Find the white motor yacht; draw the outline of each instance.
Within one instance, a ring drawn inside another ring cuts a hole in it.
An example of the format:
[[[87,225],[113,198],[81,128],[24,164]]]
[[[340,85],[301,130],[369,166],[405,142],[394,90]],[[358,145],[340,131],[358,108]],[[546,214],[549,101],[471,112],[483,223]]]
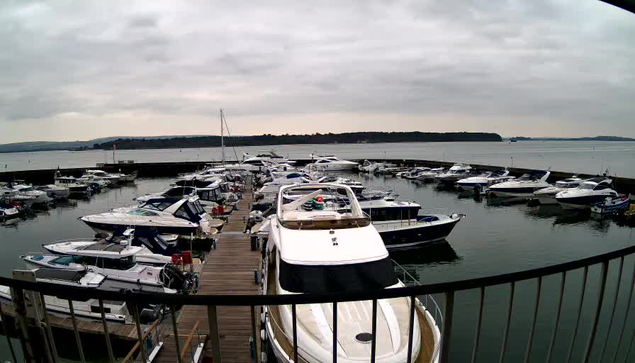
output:
[[[77,271],[67,270],[38,268],[33,270],[16,270],[13,274],[29,275],[34,274],[36,282],[41,283],[46,283],[88,289],[98,289],[106,279],[104,275],[86,270]],[[125,323],[132,323],[132,319],[124,302],[110,301],[103,301],[104,313],[105,319],[112,322]],[[73,301],[73,309],[74,313],[77,317],[101,320],[102,316],[99,301],[98,299],[89,299],[84,301]],[[45,300],[47,312],[56,315],[63,317],[68,317],[70,313],[69,299],[46,295]],[[7,301],[12,301],[11,289],[7,286],[0,286],[0,299]],[[26,300],[30,300],[34,296],[30,293],[25,293]]]
[[[37,190],[31,185],[21,184],[12,185],[13,195],[10,197],[11,201],[22,203],[29,205],[40,204],[46,204],[52,201],[52,197],[49,197],[47,193],[43,191]]]
[[[350,171],[359,167],[359,164],[355,162],[340,159],[334,156],[317,156],[311,155],[311,157],[317,159],[312,164],[307,165],[307,169],[311,170],[324,171]]]
[[[561,192],[572,188],[576,188],[584,181],[576,176],[572,177],[557,181],[555,185],[551,186],[535,191],[532,200],[536,201],[537,203],[545,205],[548,204],[558,204],[556,199],[556,195]]]
[[[592,205],[603,202],[608,198],[615,198],[620,195],[613,189],[613,184],[611,179],[604,177],[595,177],[587,180],[581,183],[577,188],[573,188],[565,191],[559,192],[555,197],[557,201],[563,208],[572,209],[589,209]]]
[[[497,184],[502,182],[509,181],[515,178],[509,175],[509,171],[505,170],[499,170],[497,171],[488,171],[476,176],[463,179],[457,181],[456,184],[459,189],[471,190],[475,188],[484,188],[494,184]]]
[[[425,182],[429,182],[433,181],[436,177],[444,173],[445,169],[443,168],[433,168],[427,171],[420,172],[415,179],[421,181]]]
[[[187,197],[181,199],[167,198],[151,199],[141,206],[118,208],[109,212],[81,217],[81,220],[96,231],[110,233],[117,230],[125,230],[131,227],[137,229],[152,229],[161,234],[176,234],[181,236],[188,237],[192,234],[196,237],[209,237],[214,232],[210,226],[212,219],[204,210],[197,197]]]
[[[360,171],[367,173],[374,173],[384,165],[381,163],[373,162],[367,161],[369,160],[364,160],[364,161],[360,167],[359,166]]]
[[[42,186],[38,186],[37,189],[46,193],[47,195],[55,200],[61,200],[66,199],[70,196],[70,192],[69,188],[64,186],[52,184]]]
[[[79,271],[88,268],[94,272],[104,275],[107,279],[102,284],[100,288],[105,290],[162,293],[174,293],[188,291],[191,286],[190,278],[166,262],[170,259],[166,256],[155,256],[165,261],[162,267],[145,265],[137,262],[137,255],[143,251],[142,247],[132,246],[128,244],[84,241],[66,241],[43,246],[47,250],[56,254],[52,255],[38,254],[29,254],[21,256],[29,268],[46,268]]]
[[[84,179],[93,181],[97,181],[102,180],[110,182],[112,186],[112,184],[117,184],[121,179],[121,174],[116,175],[108,173],[102,170],[93,169],[89,169],[84,173],[80,179]]]
[[[307,184],[283,187],[277,199],[277,214],[267,219],[270,224],[263,282],[263,293],[282,295],[349,292],[400,287],[405,286],[395,275],[391,260],[379,234],[362,211],[352,190],[345,186],[334,184]],[[297,325],[298,361],[314,363],[331,361],[333,356],[333,303],[297,305],[296,325],[293,321],[291,305],[265,307],[265,327],[268,342],[279,362],[293,362],[293,328]],[[407,362],[408,351],[410,298],[380,299],[377,304],[376,337],[376,362]],[[337,362],[347,363],[368,361],[371,355],[372,301],[338,302]],[[415,304],[416,317],[412,325],[413,341],[411,354],[413,362],[430,362],[440,345],[437,324],[420,304]],[[342,211],[337,200],[343,198],[351,207]],[[309,210],[305,204],[315,200],[319,204]],[[297,195],[295,199],[289,200],[284,195]]]
[[[472,173],[472,169],[469,165],[459,164],[455,164],[445,173],[440,174],[435,177],[434,180],[442,184],[450,185],[454,185],[457,181],[468,177]]]
[[[91,190],[88,184],[78,181],[77,178],[70,176],[62,176],[58,170],[55,174],[54,180],[55,180],[54,184],[61,187],[68,188],[69,192],[69,196],[84,196],[90,194]]]
[[[551,172],[547,171],[529,171],[518,178],[513,180],[492,185],[488,189],[488,194],[492,196],[503,197],[513,197],[528,198],[533,197],[535,191],[551,186],[546,182]]]

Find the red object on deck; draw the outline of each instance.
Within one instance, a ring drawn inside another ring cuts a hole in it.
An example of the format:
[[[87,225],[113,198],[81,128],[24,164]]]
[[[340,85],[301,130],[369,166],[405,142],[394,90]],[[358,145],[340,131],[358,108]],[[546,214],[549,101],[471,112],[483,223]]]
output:
[[[218,209],[215,207],[214,206],[211,210],[212,215],[214,215],[218,214]]]
[[[219,205],[218,208],[218,213],[219,215],[223,215],[224,213],[224,207],[223,205]]]
[[[190,251],[183,251],[182,254],[182,259],[184,264],[192,264],[192,252]]]
[[[176,265],[180,265],[183,259],[183,256],[180,254],[173,254],[172,257],[172,263]]]

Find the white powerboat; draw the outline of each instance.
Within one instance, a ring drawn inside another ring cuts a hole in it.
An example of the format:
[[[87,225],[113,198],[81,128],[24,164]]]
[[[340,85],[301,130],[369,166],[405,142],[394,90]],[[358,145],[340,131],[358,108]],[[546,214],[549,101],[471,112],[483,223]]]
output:
[[[12,186],[12,195],[10,195],[10,201],[25,204],[30,206],[36,204],[46,204],[52,201],[52,197],[49,197],[47,193],[43,191],[37,190],[31,185],[21,184],[17,184]]]
[[[387,251],[379,234],[362,211],[352,190],[345,186],[334,184],[307,184],[283,187],[277,199],[276,215],[269,218],[269,236],[264,264],[263,293],[283,295],[295,294],[334,293],[391,288],[405,286],[397,278]],[[296,324],[292,320],[292,309],[290,305],[264,307],[266,337],[279,363],[293,361],[293,328],[297,325],[298,361],[314,363],[331,361],[333,354],[333,304],[324,304],[297,305]],[[376,362],[407,362],[408,350],[410,299],[403,297],[377,301]],[[337,361],[344,363],[361,362],[370,360],[371,320],[372,302],[368,301],[338,302]],[[440,344],[435,321],[417,302],[415,306],[416,316],[412,325],[412,362],[431,361]],[[341,210],[338,202],[340,198],[351,205],[349,209]],[[306,203],[316,201],[322,206],[307,210]],[[288,200],[285,195],[295,195],[296,199]]]
[[[112,185],[117,184],[121,179],[121,174],[116,175],[108,173],[104,171],[95,169],[90,169],[85,171],[85,172],[79,180],[94,181],[108,181]]]
[[[395,176],[410,180],[414,180],[417,179],[420,174],[426,173],[433,169],[426,167],[416,167],[408,171],[404,172],[403,171],[400,175],[399,173]]]
[[[132,246],[127,244],[84,241],[66,241],[43,246],[46,250],[55,254],[51,255],[39,254],[30,254],[21,256],[29,268],[48,268],[77,271],[81,271],[87,268],[106,277],[100,288],[105,290],[162,293],[188,292],[191,285],[191,279],[169,263],[169,256],[156,256],[165,261],[161,267],[137,263],[137,255],[143,251],[142,247]]]
[[[360,171],[367,173],[373,173],[383,166],[383,163],[371,162],[367,160],[364,160],[364,161],[360,167],[359,166]]]
[[[350,171],[359,167],[359,164],[355,162],[340,159],[334,156],[317,156],[311,155],[311,157],[316,159],[316,161],[306,166],[308,170],[327,171]]]
[[[512,197],[529,198],[534,196],[535,191],[551,186],[546,182],[551,172],[547,171],[530,171],[527,172],[517,179],[492,185],[488,188],[487,193],[492,196],[501,197]]]
[[[82,221],[98,232],[112,233],[117,230],[125,230],[131,227],[139,230],[152,229],[161,234],[176,234],[181,236],[188,237],[192,234],[197,237],[210,237],[214,232],[211,227],[212,219],[204,210],[197,197],[188,197],[181,199],[166,198],[152,199],[138,207],[127,207],[115,209],[109,212],[81,217]]]
[[[415,179],[424,182],[429,182],[433,181],[436,177],[444,173],[445,169],[443,168],[433,168],[429,170],[419,173]]]
[[[62,176],[58,170],[55,174],[54,179],[55,180],[54,185],[66,188],[68,188],[69,192],[69,196],[85,196],[91,193],[92,191],[89,185],[85,183],[78,181],[77,178],[70,176]]]
[[[540,204],[546,205],[547,204],[558,204],[556,199],[556,195],[561,192],[569,189],[577,187],[584,181],[576,176],[572,177],[557,181],[555,185],[540,189],[534,192],[533,200]]]
[[[440,174],[435,177],[434,180],[442,184],[450,185],[454,185],[457,181],[468,177],[472,172],[472,168],[468,165],[459,164],[455,164],[445,173]]]
[[[577,188],[570,189],[556,194],[556,200],[563,208],[572,209],[589,209],[592,205],[603,202],[608,198],[617,198],[619,195],[613,188],[612,180],[605,177],[595,177],[582,182]]]
[[[7,204],[0,203],[0,221],[4,221],[9,220],[20,217],[20,212],[17,207]]]
[[[509,175],[509,171],[505,170],[500,170],[496,171],[488,171],[481,174],[477,176],[467,178],[459,180],[456,183],[457,187],[461,189],[471,190],[475,188],[485,188],[491,185],[496,184],[507,181],[513,180],[515,178]]]
[[[67,199],[70,195],[70,191],[68,187],[52,184],[42,186],[38,186],[36,189],[47,193],[47,195],[55,200],[62,200]]]

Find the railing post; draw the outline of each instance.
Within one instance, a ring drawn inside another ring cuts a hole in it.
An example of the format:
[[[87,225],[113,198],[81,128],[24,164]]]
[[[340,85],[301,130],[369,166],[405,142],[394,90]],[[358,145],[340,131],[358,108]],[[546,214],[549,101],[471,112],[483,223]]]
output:
[[[13,288],[12,286],[11,291],[12,300],[15,306],[15,309],[19,325],[18,336],[21,343],[23,353],[25,362],[29,363],[30,362],[35,361],[33,352],[28,332],[28,322],[26,314],[26,308],[24,298],[24,291],[20,288]]]
[[[511,288],[509,301],[505,328],[503,340],[501,350],[499,361],[501,363],[503,363],[506,351],[506,348],[509,335],[509,331],[511,320],[513,308],[513,303],[515,292],[515,282],[511,282]]]
[[[611,314],[609,321],[609,325],[607,331],[606,337],[603,343],[600,355],[600,361],[603,361],[605,350],[607,344],[609,339],[614,318],[618,300],[623,270],[624,261],[624,257],[621,257],[620,260],[619,271],[616,284],[616,288],[614,297],[612,305],[613,306]]]
[[[251,306],[251,322],[252,334],[254,346],[254,352],[255,362],[258,363],[259,355],[257,349],[257,341],[258,337],[257,334],[256,319],[255,306]]]
[[[104,331],[104,335],[105,339],[110,362],[114,363],[115,359],[111,343],[109,334],[109,330],[107,324],[104,307],[102,298],[98,300],[99,304],[99,305],[102,323]]]
[[[372,319],[371,326],[372,324],[372,329],[371,354],[370,361],[371,363],[375,363],[376,357],[376,344],[377,322],[377,299],[372,300]]]
[[[634,264],[632,277],[626,305],[626,312],[623,321],[624,321],[615,351],[613,355],[612,362],[616,362],[617,357],[621,344],[628,320],[634,287],[635,287],[635,264]]]
[[[602,263],[601,278],[601,282],[600,289],[598,293],[596,310],[591,327],[591,330],[584,353],[582,361],[586,363],[589,361],[591,352],[595,338],[596,333],[602,306],[604,294],[606,286],[607,275],[608,265],[609,261],[605,261]]]
[[[71,299],[68,299],[69,308],[73,327],[77,346],[81,362],[84,363],[86,362],[84,354],[80,336],[78,329],[76,317],[74,311],[73,303]]]
[[[175,341],[175,345],[177,354],[177,362],[180,363],[182,362],[181,356],[180,351],[181,353],[179,338],[177,326],[176,315],[176,310],[174,305],[170,305],[171,312],[171,316]]]
[[[571,359],[572,353],[575,343],[577,332],[579,327],[579,323],[581,316],[583,306],[587,280],[588,274],[588,266],[585,266],[584,268],[582,286],[580,297],[580,302],[579,306],[575,325],[573,333],[566,360],[565,362],[569,363]]]
[[[407,359],[407,363],[411,363],[412,361],[412,349],[414,330],[414,318],[416,306],[416,295],[415,297],[414,295],[410,297],[410,310],[409,323],[408,346]]]
[[[566,271],[562,273],[562,275],[558,303],[557,311],[552,336],[549,347],[547,356],[546,363],[550,363],[553,350],[555,343],[556,338],[562,309],[562,303],[566,281]]]
[[[335,363],[337,362],[337,351],[338,343],[337,326],[338,322],[337,311],[338,307],[337,306],[337,302],[333,302],[333,330],[332,328],[333,336],[332,342],[333,346],[333,357],[332,362]]]
[[[297,317],[296,306],[294,303],[292,306],[292,333],[293,347],[294,363],[298,362],[298,352],[297,331]]]
[[[207,307],[208,315],[208,320],[212,350],[213,359],[214,363],[222,363],[221,353],[220,340],[218,328],[217,309],[216,305],[212,305]]]
[[[16,357],[15,351],[13,347],[13,343],[11,341],[6,322],[7,320],[6,316],[3,312],[2,308],[2,304],[0,302],[0,320],[2,321],[3,329],[4,330],[7,341],[13,361],[13,362],[17,363],[18,361]]]
[[[454,295],[454,291],[445,292],[444,313],[443,311],[444,320],[442,337],[441,344],[442,342],[440,362],[444,363],[449,361],[450,342],[453,317]]]
[[[542,276],[538,277],[535,305],[531,328],[529,335],[529,338],[526,351],[524,363],[528,363],[531,355],[532,346],[535,329],[537,317],[539,309],[540,300],[541,294],[542,280]]]
[[[54,338],[46,310],[46,304],[44,295],[38,293],[42,307],[43,317],[46,330],[44,334],[47,334],[53,361],[56,362],[59,360],[56,344]]]
[[[145,346],[140,324],[140,316],[138,306],[136,302],[128,302],[127,305],[132,307],[138,338],[140,352],[143,362],[147,362],[147,357],[146,346]]]
[[[480,290],[479,301],[479,311],[476,325],[474,343],[472,353],[472,357],[471,362],[474,363],[476,362],[476,358],[478,354],[478,350],[480,341],[480,333],[481,329],[483,312],[484,304],[485,292],[485,288],[481,286]]]

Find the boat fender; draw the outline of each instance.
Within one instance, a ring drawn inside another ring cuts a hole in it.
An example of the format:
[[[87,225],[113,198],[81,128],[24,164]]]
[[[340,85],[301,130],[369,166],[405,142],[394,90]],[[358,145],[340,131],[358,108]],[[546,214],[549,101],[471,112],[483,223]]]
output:
[[[259,283],[259,271],[256,269],[253,270],[254,274],[254,282],[257,286]]]
[[[266,352],[262,352],[261,355],[261,362],[263,363],[267,363],[267,356]]]
[[[263,313],[265,312],[261,313],[261,323],[263,323],[264,325],[265,321],[265,313]]]
[[[261,329],[261,340],[263,341],[267,341],[267,335],[265,330],[263,329]]]

